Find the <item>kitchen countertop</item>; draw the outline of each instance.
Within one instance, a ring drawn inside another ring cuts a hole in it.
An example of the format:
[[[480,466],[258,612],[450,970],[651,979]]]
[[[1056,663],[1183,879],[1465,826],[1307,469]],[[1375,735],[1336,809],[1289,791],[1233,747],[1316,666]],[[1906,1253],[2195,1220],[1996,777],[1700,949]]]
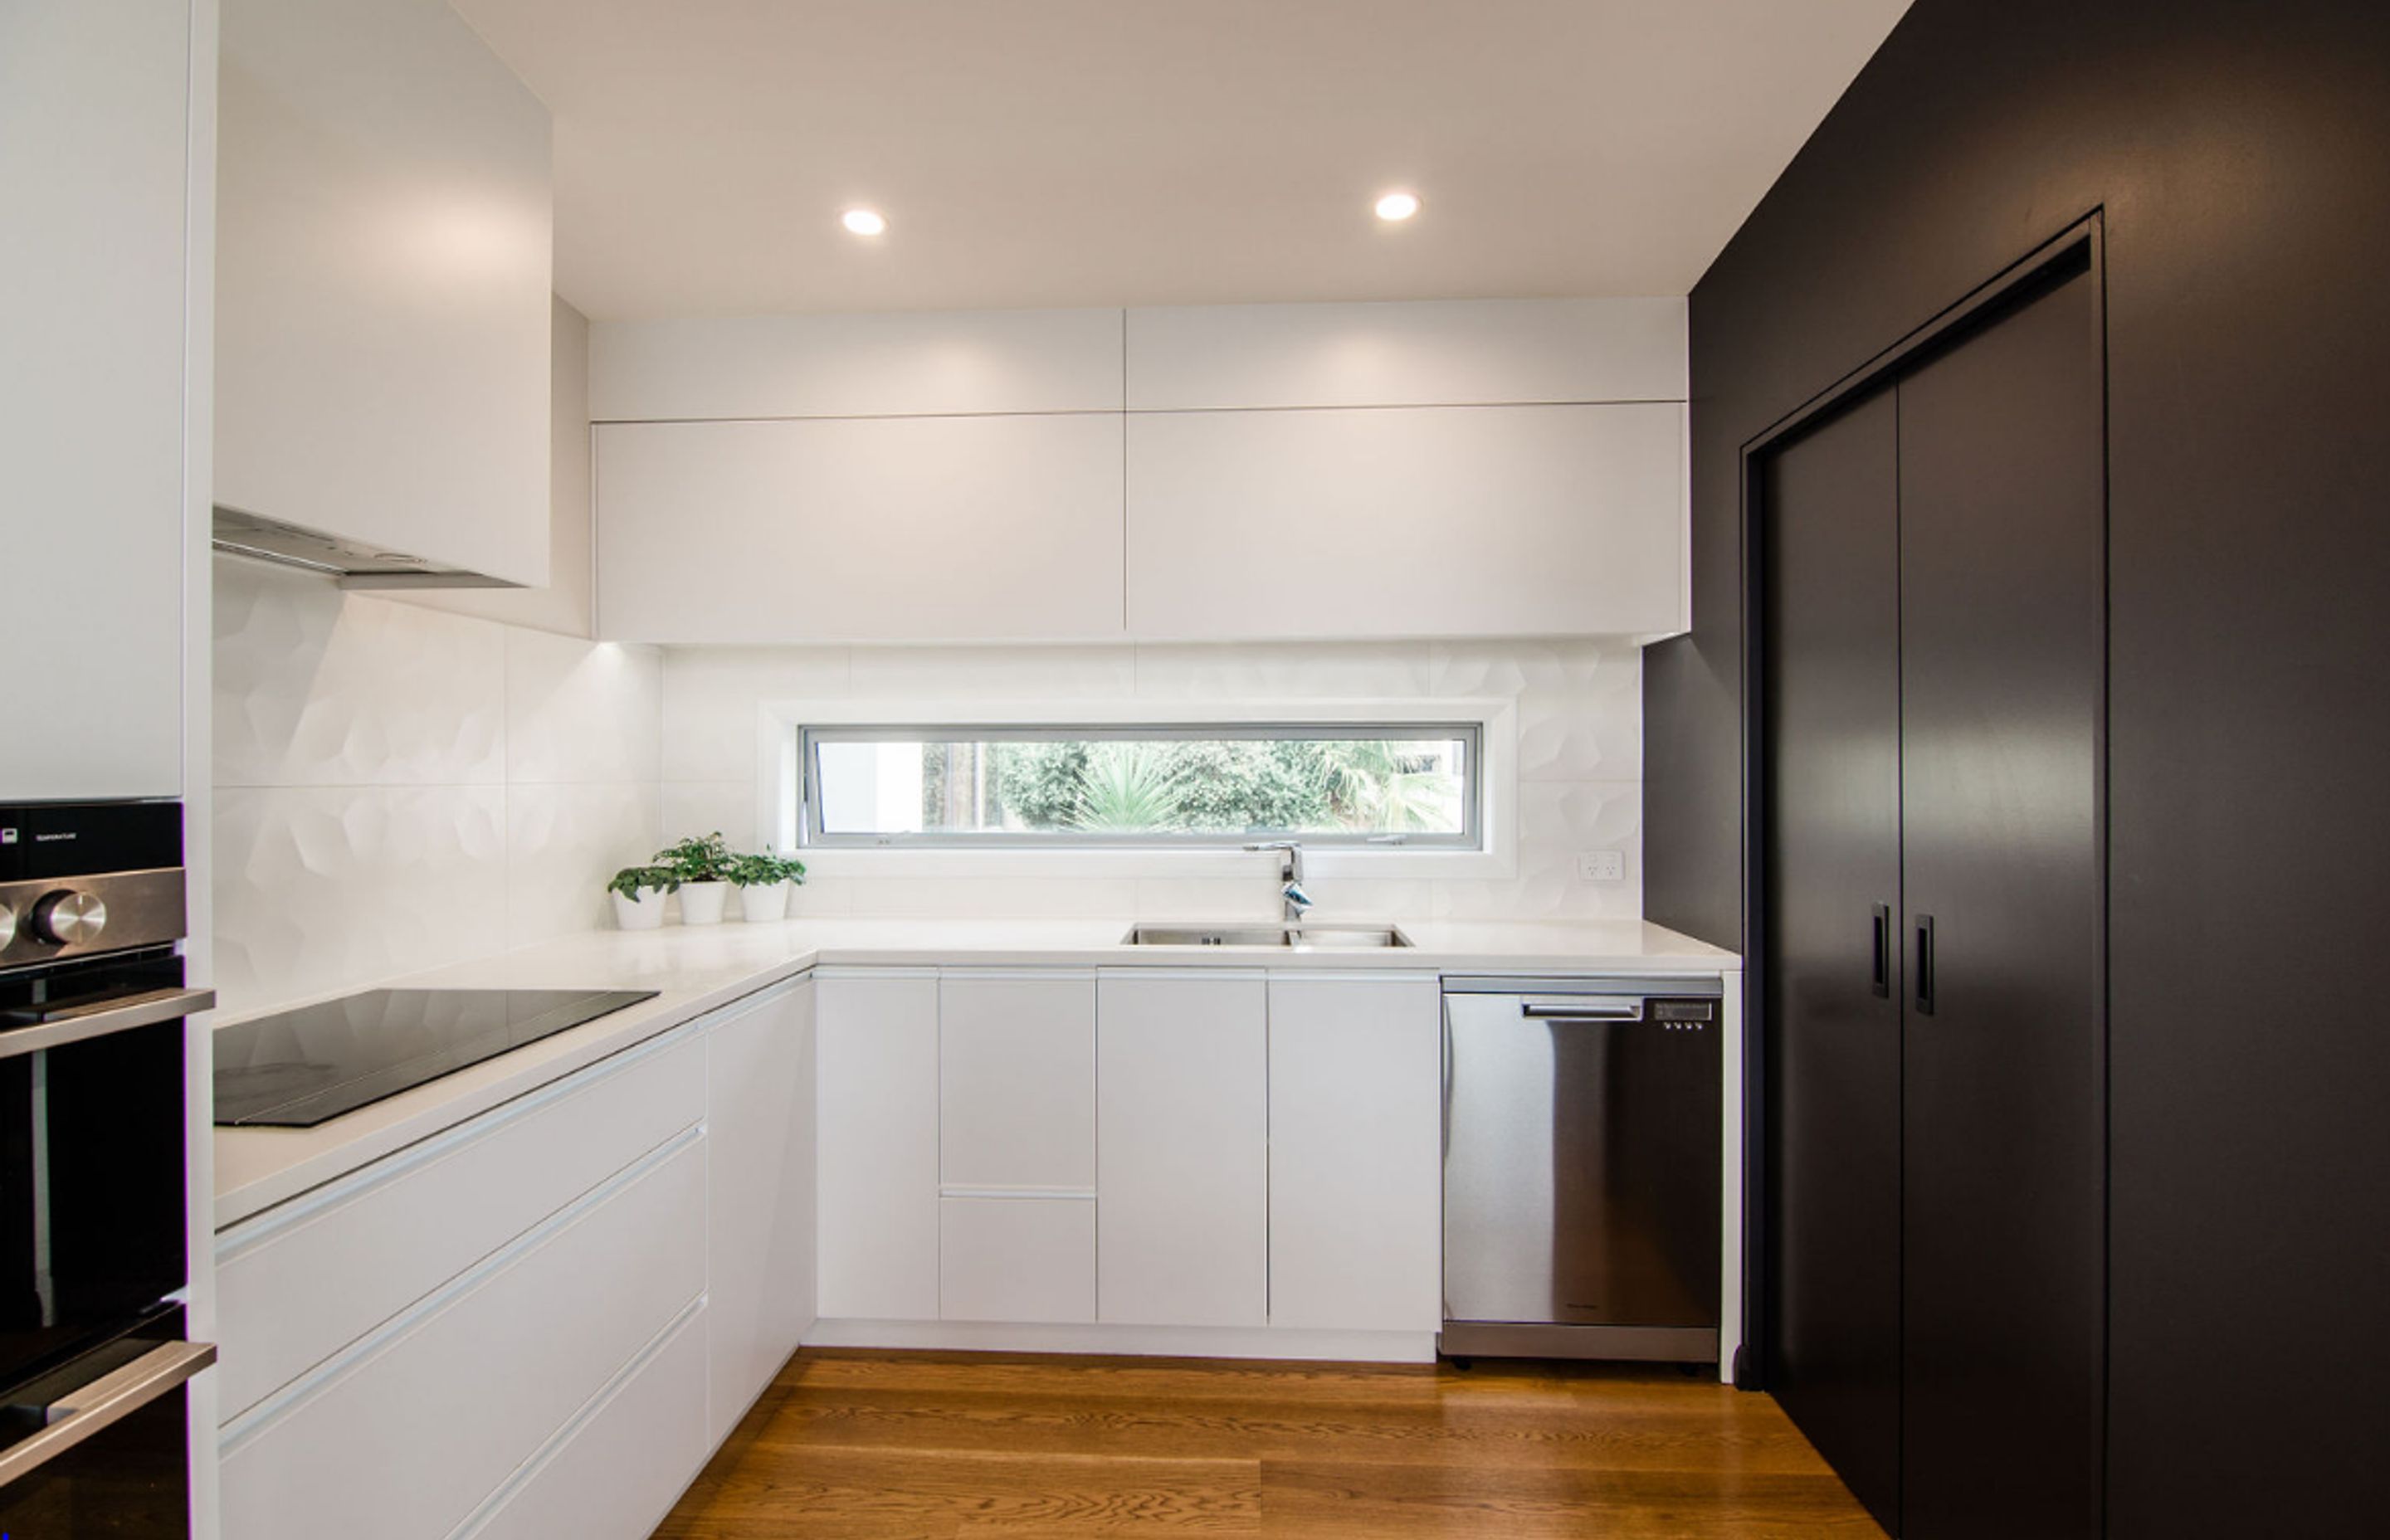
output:
[[[659,992],[649,1000],[307,1129],[218,1129],[215,1138],[216,1225],[229,1226],[699,1016],[815,967],[1140,967],[1355,970],[1390,969],[1456,974],[1709,974],[1741,969],[1737,955],[1640,920],[1400,923],[1413,946],[1297,952],[1260,947],[1139,948],[1124,945],[1127,920],[829,919],[587,932],[382,983],[407,987],[635,989]]]

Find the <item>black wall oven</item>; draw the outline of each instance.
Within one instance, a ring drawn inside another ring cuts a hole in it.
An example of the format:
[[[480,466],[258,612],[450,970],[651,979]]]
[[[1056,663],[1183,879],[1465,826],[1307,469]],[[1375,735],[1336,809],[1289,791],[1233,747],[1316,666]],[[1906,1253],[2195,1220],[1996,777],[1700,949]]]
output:
[[[186,928],[181,808],[171,802],[0,806],[0,1535],[143,1540],[188,1534],[185,1382],[213,1360],[213,1347],[186,1341],[178,1297],[186,1283],[186,1018],[212,1005],[211,994],[186,988],[179,944]]]

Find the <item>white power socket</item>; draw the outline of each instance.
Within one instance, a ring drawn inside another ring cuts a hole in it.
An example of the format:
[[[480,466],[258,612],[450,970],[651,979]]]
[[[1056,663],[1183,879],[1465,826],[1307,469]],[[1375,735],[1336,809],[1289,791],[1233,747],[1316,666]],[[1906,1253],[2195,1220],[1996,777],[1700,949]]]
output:
[[[1624,880],[1624,854],[1618,849],[1580,852],[1577,858],[1577,874],[1580,880],[1587,882],[1615,882]]]

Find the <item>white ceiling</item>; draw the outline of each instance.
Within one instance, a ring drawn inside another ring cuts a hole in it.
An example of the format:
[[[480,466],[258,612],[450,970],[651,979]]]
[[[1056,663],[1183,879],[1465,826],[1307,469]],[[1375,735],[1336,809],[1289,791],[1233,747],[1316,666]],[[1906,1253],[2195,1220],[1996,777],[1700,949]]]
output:
[[[559,292],[596,318],[842,310],[1686,292],[1899,16],[1908,0],[452,0],[556,113]],[[1379,192],[1415,188],[1425,208],[1408,225],[1382,225],[1370,212]],[[840,211],[860,203],[888,215],[888,235],[867,243],[838,227]]]

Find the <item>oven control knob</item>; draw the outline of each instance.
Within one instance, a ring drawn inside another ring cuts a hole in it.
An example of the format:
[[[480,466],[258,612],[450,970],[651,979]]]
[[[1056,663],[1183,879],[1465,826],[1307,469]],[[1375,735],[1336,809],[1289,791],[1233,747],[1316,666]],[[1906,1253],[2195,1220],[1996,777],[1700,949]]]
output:
[[[0,951],[4,951],[14,941],[17,926],[17,917],[15,911],[5,903],[0,903]]]
[[[107,924],[107,907],[104,902],[91,893],[64,890],[47,894],[37,901],[31,914],[31,930],[38,940],[58,946],[86,945],[97,940]]]

